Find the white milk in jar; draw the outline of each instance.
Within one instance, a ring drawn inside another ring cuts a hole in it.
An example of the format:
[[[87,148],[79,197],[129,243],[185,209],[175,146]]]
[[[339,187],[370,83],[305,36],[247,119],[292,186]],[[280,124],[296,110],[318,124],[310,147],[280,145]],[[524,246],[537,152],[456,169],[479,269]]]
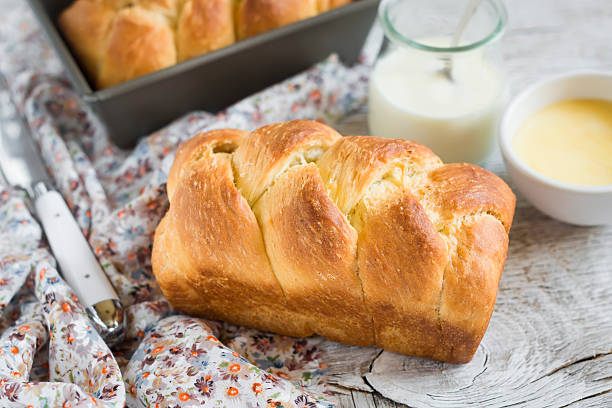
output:
[[[397,48],[378,60],[370,80],[369,125],[372,135],[412,140],[429,147],[446,162],[481,162],[492,150],[502,103],[503,85],[502,78],[478,51],[454,59],[451,81],[442,72],[443,60],[431,58],[417,50]]]

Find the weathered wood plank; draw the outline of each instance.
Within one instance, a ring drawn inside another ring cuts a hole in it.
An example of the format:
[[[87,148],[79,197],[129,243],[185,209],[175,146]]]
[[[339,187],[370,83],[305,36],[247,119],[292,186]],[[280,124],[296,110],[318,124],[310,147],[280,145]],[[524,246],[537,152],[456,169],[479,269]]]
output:
[[[335,397],[337,403],[339,408],[350,408],[355,407],[351,393],[346,394],[337,394]]]
[[[403,404],[397,403],[394,402],[383,397],[378,394],[374,394],[374,400],[377,408],[407,408],[407,406]]]
[[[353,402],[356,407],[373,408],[378,408],[375,402],[374,397],[371,393],[359,392],[351,392]]]
[[[608,407],[612,406],[612,399],[611,395],[612,391],[608,391],[593,396],[589,396],[570,404],[563,407],[580,408],[595,408]]]
[[[350,390],[359,390],[369,392],[373,391],[371,387],[364,381],[364,376],[370,371],[373,361],[382,351],[377,348],[348,347],[334,342],[324,341],[320,346],[326,351],[328,367],[328,382],[332,385],[337,385]]]

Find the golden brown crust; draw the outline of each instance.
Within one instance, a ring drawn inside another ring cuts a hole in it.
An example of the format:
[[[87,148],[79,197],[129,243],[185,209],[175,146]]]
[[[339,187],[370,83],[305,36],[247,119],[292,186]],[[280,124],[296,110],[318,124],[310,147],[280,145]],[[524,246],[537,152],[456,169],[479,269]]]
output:
[[[58,25],[93,83],[99,88],[105,88],[155,71],[234,43],[238,39],[244,38],[294,22],[347,3],[352,0],[76,0],[58,17]]]
[[[239,0],[236,13],[236,21],[237,35],[238,39],[243,39],[249,37],[316,15],[318,11],[318,7],[317,0]]]
[[[236,150],[243,140],[249,133],[245,131],[233,129],[221,129],[198,134],[183,144],[176,154],[173,165],[168,175],[167,186],[168,196],[172,199],[175,187],[188,163],[197,159],[197,156],[211,155],[215,152],[220,152],[231,153]]]
[[[178,22],[177,37],[178,60],[183,61],[220,48],[235,42],[233,15],[233,0],[189,0],[184,5]]]
[[[443,162],[426,147],[416,143],[403,140],[384,139],[370,136],[353,136],[344,138],[326,151],[319,161],[322,176],[331,197],[344,213],[350,213],[352,208],[359,202],[372,184],[386,176],[397,178],[396,172],[402,178],[410,178],[414,173],[438,166]]]
[[[169,212],[162,219],[156,230],[153,247],[151,262],[156,265],[155,270],[156,278],[165,296],[170,299],[175,307],[188,313],[197,314],[202,307],[200,303],[201,299],[201,294],[183,277],[182,272],[192,269],[192,265],[189,261],[189,257],[179,256],[183,251],[182,244],[176,235],[174,224],[176,216]]]
[[[81,0],[75,2],[61,14],[58,20],[59,26],[68,42],[75,53],[77,55],[87,74],[92,80],[96,81],[101,64],[104,59],[108,35],[115,17],[115,10],[107,6],[103,1]]]
[[[175,271],[174,279],[179,276],[189,286],[199,293],[199,299],[177,299],[172,276],[165,268],[158,280],[164,293],[180,309],[187,312],[244,325],[253,325],[268,330],[289,334],[298,333],[302,336],[312,334],[301,321],[301,315],[295,315],[287,310],[283,293],[270,267],[257,221],[246,201],[234,186],[230,160],[225,153],[210,153],[188,163],[176,184],[172,202],[173,210],[168,212],[162,233],[171,236],[174,248],[167,248],[162,244],[154,246],[154,252],[167,252],[171,249],[172,258],[180,259],[181,271]],[[165,259],[159,253],[155,259]]]
[[[515,197],[507,184],[497,176],[486,170],[472,164],[462,163],[453,163],[438,168],[430,173],[431,185],[431,193],[425,197],[431,201],[443,218],[450,219],[479,212],[488,212],[495,216],[504,226],[507,233],[512,223],[515,205]]]
[[[487,327],[494,307],[499,283],[507,254],[508,236],[502,224],[494,216],[486,215],[471,216],[459,220],[450,229],[454,243],[450,245],[452,249],[452,259],[444,275],[444,287],[441,298],[440,315],[442,334],[448,354],[446,360],[461,363],[468,363],[474,354]]]
[[[438,309],[444,269],[447,263],[447,251],[445,243],[435,230],[431,222],[418,202],[411,194],[398,188],[366,209],[362,229],[359,238],[359,273],[363,286],[367,306],[374,319],[376,343],[380,347],[404,354],[428,357],[435,357],[442,344],[440,333],[438,329]]]
[[[278,178],[270,189],[264,194],[255,207],[255,212],[259,219],[271,264],[292,309],[307,316],[311,324],[312,331],[335,341],[359,345],[371,345],[374,341],[370,315],[365,310],[360,281],[356,274],[357,270],[356,256],[357,234],[342,214],[327,195],[316,165],[310,164],[292,168]]]
[[[318,334],[349,344],[379,346],[395,352],[457,363],[470,361],[489,323],[507,250],[509,229],[514,211],[514,195],[499,178],[475,166],[463,164],[444,165],[429,149],[414,143],[366,137],[341,137],[332,129],[314,121],[296,121],[266,126],[251,133],[235,130],[218,130],[198,135],[179,149],[168,179],[170,209],[157,230],[152,264],[165,296],[180,309],[190,313],[296,336]]]
[[[130,7],[120,11],[116,16],[109,34],[106,50],[98,73],[97,82],[98,87],[105,88],[118,84],[132,78],[138,77],[173,65],[177,62],[174,41],[174,33],[165,19],[158,14],[140,7]]]
[[[262,127],[251,134],[247,139],[236,151],[233,157],[233,162],[237,172],[237,186],[250,204],[254,204],[273,181],[276,176],[295,163],[304,164],[317,158],[320,151],[321,153],[335,142],[342,137],[329,127],[314,121],[296,120]]]

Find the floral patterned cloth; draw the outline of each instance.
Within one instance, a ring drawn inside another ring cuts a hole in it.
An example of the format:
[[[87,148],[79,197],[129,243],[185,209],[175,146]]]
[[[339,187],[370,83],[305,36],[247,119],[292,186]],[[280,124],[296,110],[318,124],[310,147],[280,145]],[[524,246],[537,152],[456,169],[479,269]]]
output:
[[[332,57],[304,73],[249,98],[216,115],[195,111],[142,140],[132,151],[123,151],[112,144],[97,120],[73,93],[57,60],[23,1],[0,0],[3,19],[0,29],[0,70],[9,80],[10,94],[0,94],[0,117],[12,109],[11,98],[29,124],[55,182],[127,308],[128,324],[126,340],[111,351],[91,326],[77,298],[62,279],[22,192],[0,185],[0,407],[158,407],[209,406],[222,407],[325,407],[333,405],[325,381],[327,370],[326,356],[319,346],[320,338],[296,339],[177,314],[162,295],[151,272],[150,251],[155,228],[168,206],[164,183],[178,146],[199,131],[224,127],[251,129],[273,122],[305,117],[331,122],[364,105],[367,91],[368,64],[347,68]]]

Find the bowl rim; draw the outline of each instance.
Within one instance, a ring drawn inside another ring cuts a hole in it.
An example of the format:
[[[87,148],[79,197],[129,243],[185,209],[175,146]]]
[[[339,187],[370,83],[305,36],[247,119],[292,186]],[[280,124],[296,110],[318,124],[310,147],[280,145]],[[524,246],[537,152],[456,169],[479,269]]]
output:
[[[500,125],[499,138],[499,142],[502,155],[506,162],[510,162],[520,173],[550,187],[575,193],[592,194],[612,193],[612,184],[593,186],[572,184],[552,179],[538,172],[526,164],[517,154],[511,144],[514,134],[510,134],[507,130],[514,114],[518,106],[538,92],[544,86],[553,83],[557,83],[572,79],[578,78],[597,77],[612,82],[612,71],[589,69],[582,69],[563,73],[544,78],[530,85],[516,96],[512,100],[504,112]],[[572,98],[569,94],[567,99]]]

